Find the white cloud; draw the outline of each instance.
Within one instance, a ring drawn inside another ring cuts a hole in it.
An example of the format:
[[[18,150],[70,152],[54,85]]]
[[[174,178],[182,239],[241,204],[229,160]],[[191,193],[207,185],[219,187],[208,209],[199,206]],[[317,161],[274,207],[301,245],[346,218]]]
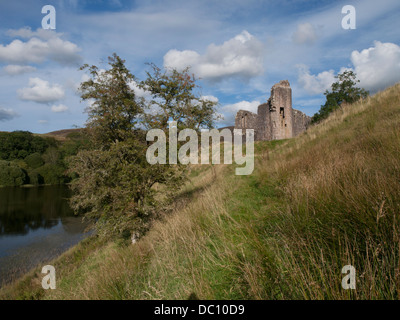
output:
[[[234,125],[236,113],[240,110],[246,110],[255,113],[257,113],[258,109],[258,106],[261,104],[260,101],[242,101],[232,104],[228,104],[223,106],[218,110],[221,115],[223,116],[223,120],[220,120],[219,123],[224,126],[230,126]]]
[[[69,109],[68,107],[62,104],[58,105],[53,105],[51,108],[52,112],[58,113],[62,113],[68,111]]]
[[[200,100],[207,101],[209,101],[218,103],[219,101],[220,100],[216,97],[212,95],[204,95],[206,96],[202,96],[201,95]]]
[[[260,101],[251,101],[253,102],[245,101],[240,101],[240,102],[233,104],[228,104],[222,107],[222,110],[225,111],[232,111],[236,116],[236,112],[240,110],[245,110],[250,111],[254,113],[257,113],[258,106],[260,105]]]
[[[309,68],[305,65],[297,65],[298,71],[298,81],[301,87],[306,90],[306,92],[312,95],[316,95],[324,93],[328,89],[330,89],[333,82],[335,82],[335,75],[334,70],[324,71],[316,75],[311,74]]]
[[[360,81],[360,86],[373,92],[383,89],[399,81],[400,81],[400,47],[393,43],[383,43],[376,40],[373,47],[360,51],[353,51],[351,55],[351,60],[354,66],[357,77]]]
[[[194,73],[201,78],[216,80],[220,80],[227,77],[238,77],[244,79],[248,79],[263,73],[263,44],[247,31],[243,31],[242,33],[227,41],[220,45],[213,44],[209,45],[204,56],[194,51],[187,50],[181,51],[175,50],[171,50],[167,52],[164,57],[164,66],[169,67],[173,67],[181,70],[187,66],[191,66]]]
[[[315,42],[319,37],[317,30],[311,23],[307,22],[306,23],[298,24],[297,26],[297,30],[293,33],[292,38],[293,41],[298,44],[311,44]]]
[[[175,49],[173,49],[168,51],[166,55],[164,57],[164,66],[169,67],[177,68],[178,70],[182,70],[189,66],[193,68],[195,68],[200,64],[201,56],[197,52],[189,50],[180,51]]]
[[[12,119],[19,115],[11,109],[7,109],[2,107],[0,107],[0,121],[7,121]]]
[[[29,78],[29,87],[17,90],[18,95],[21,100],[33,101],[40,103],[49,103],[57,101],[64,98],[64,91],[60,85],[56,84],[51,86],[48,81],[43,80],[39,78]]]
[[[360,81],[359,86],[372,92],[373,93],[386,88],[400,81],[400,46],[393,43],[383,43],[375,40],[373,47],[360,51],[353,51],[351,55],[351,61],[354,67],[350,68],[341,67],[339,74],[346,70],[351,70],[355,72],[357,77]],[[298,79],[299,85],[305,89],[310,94],[315,95],[323,93],[325,90],[330,89],[332,84],[336,81],[334,70],[324,71],[316,75],[311,74],[309,68],[305,65],[297,65],[298,71]]]
[[[38,123],[41,124],[45,125],[48,124],[49,121],[47,120],[38,120]]]
[[[39,28],[35,31],[32,31],[30,27],[24,27],[16,30],[14,29],[10,29],[5,33],[8,35],[12,37],[18,37],[26,39],[37,37],[46,40],[53,38],[62,36],[62,33],[57,33],[54,31],[50,29],[45,29]]]
[[[8,65],[2,69],[9,75],[18,75],[26,73],[34,72],[37,69],[34,67],[30,66],[12,65]]]
[[[43,38],[42,33],[47,30],[33,32],[28,29],[20,29],[9,33],[30,38],[28,41],[24,42],[18,39],[16,39],[7,45],[0,45],[0,62],[20,64],[35,63],[41,63],[48,59],[55,61],[63,65],[74,64],[80,63],[81,59],[79,54],[80,48],[74,43],[61,39],[59,34],[50,32],[45,40],[35,37],[30,37],[34,35],[39,35]]]

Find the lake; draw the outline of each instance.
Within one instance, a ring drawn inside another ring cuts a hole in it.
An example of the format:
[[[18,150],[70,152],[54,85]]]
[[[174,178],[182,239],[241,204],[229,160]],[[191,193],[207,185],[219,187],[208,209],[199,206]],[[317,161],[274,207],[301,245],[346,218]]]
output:
[[[67,186],[42,186],[29,188],[11,187],[0,188],[0,285],[7,283],[38,265],[54,258],[89,235],[85,230],[88,224],[82,222],[82,218],[74,216],[73,212],[69,206],[68,202],[71,192]]]

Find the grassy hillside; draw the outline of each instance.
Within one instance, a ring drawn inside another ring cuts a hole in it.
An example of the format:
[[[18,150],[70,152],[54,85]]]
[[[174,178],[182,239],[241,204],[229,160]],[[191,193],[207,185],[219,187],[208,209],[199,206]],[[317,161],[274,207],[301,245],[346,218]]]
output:
[[[400,155],[400,85],[396,85],[364,101],[337,111],[328,119],[295,139],[285,141],[259,142],[256,146],[256,169],[251,176],[234,176],[234,166],[217,166],[214,171],[209,167],[199,166],[194,168],[190,183],[185,186],[174,213],[157,222],[149,233],[135,244],[127,246],[116,243],[99,243],[94,239],[88,239],[53,262],[57,271],[57,290],[45,291],[40,288],[41,275],[38,268],[19,282],[0,291],[2,298],[88,299],[226,299],[398,299],[400,287],[399,271]],[[357,290],[342,290],[342,266],[349,264],[356,268]]]

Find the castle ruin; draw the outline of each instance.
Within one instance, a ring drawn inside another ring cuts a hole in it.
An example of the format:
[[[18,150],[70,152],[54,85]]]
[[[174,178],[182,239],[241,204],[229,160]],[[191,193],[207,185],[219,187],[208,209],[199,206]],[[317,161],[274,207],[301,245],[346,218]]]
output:
[[[291,138],[306,130],[310,122],[311,118],[302,112],[292,108],[292,91],[289,83],[287,80],[283,80],[273,86],[271,90],[271,95],[267,102],[258,106],[258,110],[257,114],[244,110],[239,110],[235,119],[235,129],[250,129],[254,129],[255,140],[275,140]],[[246,135],[244,130],[242,135]]]

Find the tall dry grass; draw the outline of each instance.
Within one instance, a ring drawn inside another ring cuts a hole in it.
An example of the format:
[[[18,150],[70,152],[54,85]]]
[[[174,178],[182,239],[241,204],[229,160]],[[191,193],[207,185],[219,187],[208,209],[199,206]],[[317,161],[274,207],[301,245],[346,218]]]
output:
[[[361,299],[398,299],[399,295],[400,165],[400,84],[367,100],[341,109],[321,124],[311,128],[307,133],[291,142],[291,145],[274,158],[272,166],[265,165],[265,169],[261,175],[279,181],[279,188],[283,197],[287,202],[287,207],[275,214],[283,223],[267,225],[269,229],[275,232],[275,255],[279,272],[284,275],[279,280],[283,298],[330,299],[356,298]],[[357,273],[357,289],[346,291],[341,288],[341,268],[346,265],[355,266]]]
[[[216,298],[215,287],[221,279],[222,291],[227,287],[223,283],[223,273],[237,272],[235,252],[234,244],[224,237],[232,236],[226,233],[226,223],[235,225],[225,208],[225,191],[231,188],[221,176],[224,167],[216,167],[214,172],[210,169],[191,181],[193,185],[188,185],[186,191],[193,192],[192,188],[204,188],[201,194],[183,208],[181,208],[163,221],[156,222],[149,234],[135,244],[127,247],[121,247],[112,243],[94,254],[72,274],[60,280],[59,289],[48,293],[45,298],[50,299],[186,299],[193,294],[200,298]],[[214,271],[219,264],[221,269],[221,275],[216,275]],[[228,261],[230,265],[224,264],[223,260]],[[214,276],[220,280],[214,281]],[[226,258],[221,260],[221,255]]]

